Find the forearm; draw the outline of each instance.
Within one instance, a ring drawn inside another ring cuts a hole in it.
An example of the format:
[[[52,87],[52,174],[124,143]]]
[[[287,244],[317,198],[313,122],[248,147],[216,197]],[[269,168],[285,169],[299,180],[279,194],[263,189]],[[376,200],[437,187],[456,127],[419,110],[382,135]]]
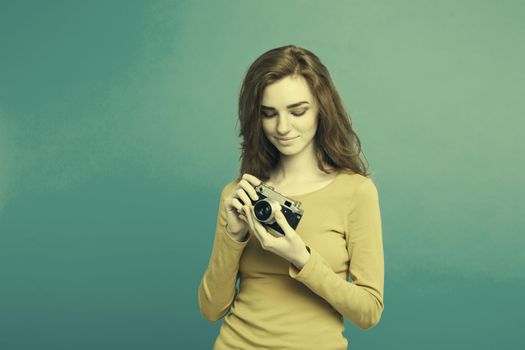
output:
[[[359,285],[346,281],[336,274],[328,264],[316,251],[311,249],[311,256],[300,271],[291,265],[289,271],[291,277],[300,281],[315,293],[324,299],[329,303],[340,313],[345,317],[363,329],[367,329],[373,326],[379,322],[383,309],[382,275],[380,266],[375,281],[370,281],[365,285]]]
[[[224,227],[219,227],[208,267],[199,286],[198,294],[198,298],[200,310],[204,317],[211,322],[215,322],[224,316],[230,307],[236,295],[236,283],[239,265],[239,261],[247,241],[239,242],[227,234]]]
[[[243,242],[247,241],[249,236],[248,232],[250,231],[246,230],[245,230],[240,233],[231,233],[229,229],[227,224],[226,227],[226,233],[234,240],[238,242]]]
[[[307,246],[305,246],[305,251],[299,256],[295,259],[291,261],[294,266],[297,270],[301,270],[308,261],[311,255],[310,252],[310,248]]]

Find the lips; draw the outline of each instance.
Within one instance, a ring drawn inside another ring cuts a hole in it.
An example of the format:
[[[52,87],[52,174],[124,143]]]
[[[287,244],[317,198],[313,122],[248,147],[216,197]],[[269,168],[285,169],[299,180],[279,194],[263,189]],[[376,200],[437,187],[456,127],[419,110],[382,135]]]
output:
[[[278,140],[285,141],[291,140],[296,138],[297,137],[287,138],[280,138],[276,137]]]

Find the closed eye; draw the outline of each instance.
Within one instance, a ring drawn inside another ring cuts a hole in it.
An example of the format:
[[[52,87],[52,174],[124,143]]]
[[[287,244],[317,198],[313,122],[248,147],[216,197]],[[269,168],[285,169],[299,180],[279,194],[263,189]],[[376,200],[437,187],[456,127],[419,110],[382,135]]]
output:
[[[305,114],[306,110],[304,110],[300,112],[292,112],[293,115],[297,117],[301,116]],[[266,118],[271,118],[277,115],[276,113],[269,115],[267,115],[267,114],[263,112],[262,115]]]

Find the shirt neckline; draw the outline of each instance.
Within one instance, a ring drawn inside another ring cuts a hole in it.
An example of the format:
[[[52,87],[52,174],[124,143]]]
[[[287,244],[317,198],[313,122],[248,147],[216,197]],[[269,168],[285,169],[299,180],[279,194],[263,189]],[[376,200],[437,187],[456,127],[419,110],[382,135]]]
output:
[[[331,186],[342,176],[343,172],[344,171],[339,171],[339,172],[335,177],[334,179],[324,186],[316,190],[309,192],[301,194],[293,195],[283,195],[283,196],[294,199],[296,198],[300,198],[312,195],[325,190]]]

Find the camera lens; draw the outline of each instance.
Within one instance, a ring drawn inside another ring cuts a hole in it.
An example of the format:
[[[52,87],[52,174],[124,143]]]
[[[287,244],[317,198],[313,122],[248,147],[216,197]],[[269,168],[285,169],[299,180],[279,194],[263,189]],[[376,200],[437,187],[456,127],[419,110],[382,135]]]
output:
[[[254,208],[254,213],[256,217],[259,221],[265,222],[271,218],[272,214],[272,207],[270,203],[264,200],[257,202]]]

